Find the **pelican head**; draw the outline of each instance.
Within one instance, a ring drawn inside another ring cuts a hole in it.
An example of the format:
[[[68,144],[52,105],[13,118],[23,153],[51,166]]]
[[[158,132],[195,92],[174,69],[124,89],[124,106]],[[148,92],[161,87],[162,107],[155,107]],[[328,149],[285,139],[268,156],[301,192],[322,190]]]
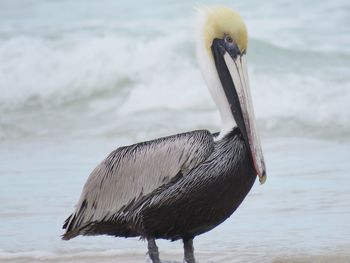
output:
[[[266,179],[266,170],[260,140],[258,135],[250,92],[248,78],[246,60],[246,56],[248,44],[248,33],[244,21],[238,13],[226,7],[218,6],[214,7],[208,7],[200,9],[197,30],[197,38],[196,49],[199,65],[210,92],[220,112],[222,123],[219,139],[222,138],[231,131],[235,126],[239,128],[246,144],[249,148],[252,161],[257,174],[261,183],[264,183]]]

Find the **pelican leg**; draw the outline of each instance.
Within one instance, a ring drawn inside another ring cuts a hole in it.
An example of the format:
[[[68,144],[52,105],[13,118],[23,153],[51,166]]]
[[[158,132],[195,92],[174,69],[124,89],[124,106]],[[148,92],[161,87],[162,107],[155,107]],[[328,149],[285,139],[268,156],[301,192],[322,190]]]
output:
[[[191,239],[183,239],[184,245],[184,259],[185,263],[195,263],[194,253],[193,242],[193,238],[189,238]]]
[[[160,259],[159,258],[159,253],[158,248],[157,246],[154,238],[147,238],[148,244],[148,252],[149,256],[152,261],[152,263],[161,263]]]

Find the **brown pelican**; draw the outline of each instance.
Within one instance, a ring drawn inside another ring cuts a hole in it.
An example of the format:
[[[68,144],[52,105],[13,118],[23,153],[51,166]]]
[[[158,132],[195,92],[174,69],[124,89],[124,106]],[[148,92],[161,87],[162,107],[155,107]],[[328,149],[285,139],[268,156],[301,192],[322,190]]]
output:
[[[195,262],[193,251],[193,238],[212,229],[224,221],[236,210],[252,187],[257,175],[262,184],[266,178],[265,166],[259,138],[257,132],[247,76],[246,57],[248,39],[246,27],[240,15],[230,9],[223,7],[213,7],[200,10],[197,32],[197,44],[196,48],[199,65],[214,101],[219,109],[222,122],[221,132],[213,134],[206,130],[198,130],[157,139],[119,148],[114,151],[94,169],[87,181],[75,210],[66,220],[63,227],[66,231],[62,238],[67,240],[80,235],[110,235],[120,237],[134,237],[139,236],[148,240],[148,252],[153,263],[160,262],[155,239],[183,240],[185,261],[189,263]]]

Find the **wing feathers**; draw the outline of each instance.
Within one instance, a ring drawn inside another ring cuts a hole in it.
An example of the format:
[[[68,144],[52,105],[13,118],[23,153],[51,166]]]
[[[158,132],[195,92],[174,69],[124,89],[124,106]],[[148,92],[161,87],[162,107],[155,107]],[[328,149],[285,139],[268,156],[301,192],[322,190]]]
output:
[[[64,227],[68,231],[77,231],[73,229],[83,228],[89,223],[105,221],[106,222],[114,217],[118,212],[125,211],[135,202],[159,187],[168,183],[179,173],[185,176],[188,171],[192,169],[207,158],[213,149],[213,137],[208,131],[200,130],[167,137],[119,148],[114,151],[93,170],[85,185],[75,212],[66,220]]]

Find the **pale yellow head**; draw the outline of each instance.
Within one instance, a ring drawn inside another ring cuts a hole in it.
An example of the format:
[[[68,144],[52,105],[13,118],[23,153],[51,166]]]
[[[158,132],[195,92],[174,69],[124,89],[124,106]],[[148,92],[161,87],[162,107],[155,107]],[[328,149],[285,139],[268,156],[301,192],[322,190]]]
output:
[[[205,19],[202,33],[204,38],[206,50],[211,54],[211,46],[214,39],[217,38],[222,39],[225,35],[229,35],[237,44],[239,48],[242,53],[246,51],[248,42],[248,36],[246,26],[242,18],[238,13],[231,9],[223,6],[215,6],[201,9],[200,12],[204,12]]]

